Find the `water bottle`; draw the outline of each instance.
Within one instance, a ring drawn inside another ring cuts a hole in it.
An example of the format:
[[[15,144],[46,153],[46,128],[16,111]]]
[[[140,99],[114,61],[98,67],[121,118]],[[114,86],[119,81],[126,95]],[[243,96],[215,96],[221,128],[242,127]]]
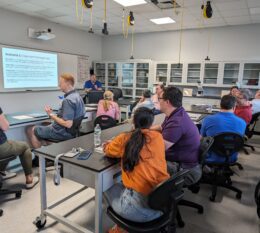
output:
[[[94,145],[95,147],[99,147],[101,144],[101,129],[99,125],[100,124],[97,124],[94,129]]]

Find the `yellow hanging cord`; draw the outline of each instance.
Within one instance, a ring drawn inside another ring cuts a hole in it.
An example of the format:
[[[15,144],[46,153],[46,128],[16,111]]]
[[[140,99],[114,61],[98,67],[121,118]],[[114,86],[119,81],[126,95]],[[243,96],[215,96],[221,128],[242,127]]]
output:
[[[183,27],[183,23],[184,9],[184,0],[182,2],[182,12],[181,17],[180,32],[180,36],[179,51],[179,57],[178,62],[180,65],[181,56],[182,42]]]
[[[132,27],[132,36],[131,49],[131,55],[133,58],[134,46],[134,24]]]
[[[129,29],[128,24],[129,23],[125,23],[125,10],[125,9],[123,9],[122,22],[122,28],[123,36],[126,40],[128,36],[128,27]],[[126,24],[126,30],[125,28],[125,24]]]
[[[107,8],[106,0],[104,0],[104,22],[106,22],[107,16],[107,12],[106,14]]]
[[[81,16],[79,16],[78,7],[78,0],[76,0],[76,15],[77,19],[81,25],[83,22],[83,6],[81,9]]]
[[[93,9],[92,11],[93,7],[91,7],[90,10],[90,18],[91,16],[90,21],[90,29],[94,28],[93,27]]]
[[[177,8],[177,4],[175,0],[173,0],[173,9],[175,14],[177,15],[178,13]]]

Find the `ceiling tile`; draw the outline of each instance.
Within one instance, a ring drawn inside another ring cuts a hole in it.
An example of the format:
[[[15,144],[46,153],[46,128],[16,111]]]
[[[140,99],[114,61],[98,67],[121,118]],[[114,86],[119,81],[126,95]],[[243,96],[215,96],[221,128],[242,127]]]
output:
[[[214,2],[214,4],[219,11],[225,10],[229,10],[240,9],[247,8],[247,5],[246,0],[239,0],[239,1],[223,2],[222,3]]]
[[[228,25],[236,25],[243,24],[247,24],[251,22],[251,20],[249,16],[242,16],[238,17],[231,17],[225,18],[225,22],[226,21]]]
[[[244,8],[242,9],[238,9],[226,10],[220,11],[220,14],[224,17],[229,17],[244,16],[249,16],[249,13],[248,8]]]
[[[248,4],[248,7],[251,8],[256,7],[260,7],[260,1],[258,0],[247,0]]]

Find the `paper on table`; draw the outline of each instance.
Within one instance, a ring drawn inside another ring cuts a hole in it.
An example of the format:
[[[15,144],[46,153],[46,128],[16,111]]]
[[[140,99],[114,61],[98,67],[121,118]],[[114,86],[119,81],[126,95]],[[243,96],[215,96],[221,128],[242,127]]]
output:
[[[13,116],[12,118],[20,120],[28,119],[32,119],[33,117],[26,115],[20,115],[16,116]]]
[[[97,147],[94,149],[94,150],[99,153],[105,153],[103,151],[103,147],[101,146]]]

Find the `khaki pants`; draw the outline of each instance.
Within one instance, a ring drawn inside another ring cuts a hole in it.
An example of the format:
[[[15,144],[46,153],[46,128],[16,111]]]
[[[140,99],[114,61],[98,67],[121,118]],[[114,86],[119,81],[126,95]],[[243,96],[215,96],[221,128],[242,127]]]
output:
[[[26,142],[22,142],[18,141],[7,140],[6,142],[0,145],[0,158],[4,158],[9,156],[11,155],[15,155],[19,156],[25,175],[29,175],[32,174],[32,154],[29,146]],[[0,164],[0,170],[5,170],[7,164]]]

